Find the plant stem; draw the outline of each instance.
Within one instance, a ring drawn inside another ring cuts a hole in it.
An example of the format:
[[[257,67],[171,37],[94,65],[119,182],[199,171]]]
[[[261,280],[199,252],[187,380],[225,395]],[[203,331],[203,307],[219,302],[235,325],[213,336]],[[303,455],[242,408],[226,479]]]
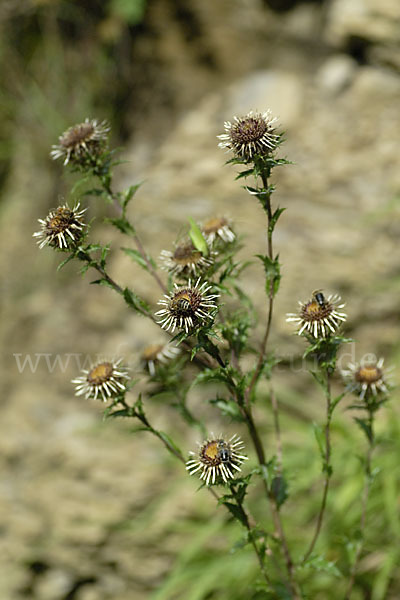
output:
[[[374,446],[374,432],[373,428],[374,418],[374,413],[370,409],[369,414],[369,422],[370,434],[365,466],[365,480],[362,498],[362,510],[360,522],[360,534],[361,538],[355,555],[354,562],[351,569],[350,578],[344,599],[345,600],[350,600],[350,596],[354,585],[356,573],[362,550],[364,541],[364,534],[366,522],[367,504],[372,480],[371,469],[372,457]]]
[[[257,556],[261,571],[264,578],[267,584],[270,584],[270,580],[266,569],[263,554],[261,550],[258,546],[255,538],[253,529],[249,522],[249,518],[244,508],[239,496],[236,492],[235,488],[233,484],[229,485],[238,507],[242,513],[243,519],[241,522],[244,524],[248,532],[248,537]]]
[[[282,448],[280,427],[279,418],[279,413],[278,404],[272,385],[270,391],[270,396],[273,413],[274,419],[274,425],[276,441],[277,455],[277,467],[278,475],[281,476],[282,474],[283,465]]]
[[[323,468],[325,475],[322,499],[317,521],[315,532],[308,549],[303,558],[302,563],[303,565],[305,563],[311,554],[314,548],[320,533],[327,502],[330,480],[332,474],[331,459],[331,451],[330,428],[332,415],[331,400],[331,388],[330,383],[331,383],[329,371],[326,369],[326,412],[327,418],[325,426],[325,452]]]
[[[265,332],[261,343],[259,356],[254,373],[245,394],[246,402],[249,407],[251,399],[251,395],[255,387],[260,376],[263,365],[265,355],[271,327],[274,303],[274,281],[272,276],[268,293],[268,311],[267,322]],[[267,231],[267,250],[268,256],[271,261],[273,260],[273,253],[272,230],[271,224],[272,222],[272,211],[271,206],[270,193],[267,193],[268,187],[268,182],[267,173],[261,174],[263,186],[266,191],[265,204],[267,215],[268,226]]]
[[[258,461],[263,472],[263,483],[270,505],[275,529],[281,544],[284,557],[289,578],[289,584],[292,595],[296,599],[300,598],[294,578],[294,565],[286,538],[282,523],[278,505],[273,493],[269,488],[264,469],[267,468],[264,449],[252,415],[251,402],[251,398],[261,374],[262,370],[271,328],[274,304],[274,278],[271,277],[268,293],[268,309],[266,326],[260,349],[258,360],[252,377],[244,395],[245,402],[244,406],[238,402],[245,420],[257,455]],[[264,206],[267,216],[268,229],[267,230],[267,254],[270,260],[274,261],[273,245],[272,236],[273,232],[272,221],[272,212],[270,194],[268,190],[268,182],[269,170],[265,169],[261,174],[262,184],[265,191],[265,199]],[[277,423],[277,406],[276,404],[275,417],[275,423]]]

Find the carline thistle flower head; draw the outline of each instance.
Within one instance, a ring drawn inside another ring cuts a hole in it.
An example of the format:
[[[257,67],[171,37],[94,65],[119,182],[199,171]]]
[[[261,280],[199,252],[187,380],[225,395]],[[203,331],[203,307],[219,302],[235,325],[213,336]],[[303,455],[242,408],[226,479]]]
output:
[[[221,240],[226,243],[230,243],[234,241],[236,236],[235,235],[228,220],[224,217],[214,217],[205,222],[202,226],[202,231],[206,240],[209,244],[213,244],[217,240]]]
[[[156,367],[159,363],[163,364],[167,364],[171,360],[175,358],[181,353],[180,349],[175,347],[168,344],[163,344],[152,344],[144,348],[142,352],[141,359],[144,364],[147,368],[151,376],[154,376],[156,371]]]
[[[47,245],[63,250],[69,250],[75,247],[81,238],[85,224],[81,219],[87,209],[79,210],[80,204],[79,202],[72,209],[66,204],[50,211],[45,219],[37,219],[41,225],[41,230],[33,234],[33,237],[37,237],[40,249]]]
[[[204,281],[200,286],[200,277],[192,287],[190,278],[186,287],[181,287],[174,283],[174,289],[169,296],[165,294],[165,299],[161,300],[157,303],[166,307],[154,313],[156,317],[161,317],[158,321],[162,328],[174,332],[176,328],[184,329],[188,334],[195,326],[207,324],[207,320],[213,318],[213,313],[217,306],[214,299],[220,296],[216,294],[206,294],[213,287]]]
[[[228,441],[222,436],[209,438],[201,444],[197,453],[190,452],[191,456],[195,457],[187,461],[186,468],[190,475],[200,471],[200,479],[204,480],[207,485],[222,482],[227,483],[229,479],[234,479],[235,473],[241,471],[240,465],[249,457],[238,453],[245,447],[242,441],[235,433]]]
[[[222,141],[217,146],[232,152],[236,157],[244,159],[248,161],[252,160],[255,155],[266,155],[271,153],[275,150],[279,143],[280,136],[274,133],[275,131],[274,123],[277,121],[277,117],[272,117],[271,110],[261,113],[254,113],[251,111],[246,115],[242,117],[235,116],[232,123],[228,121],[224,123],[225,133],[216,137]]]
[[[91,119],[86,118],[84,122],[73,126],[66,130],[59,138],[59,144],[53,145],[50,155],[52,159],[56,160],[59,158],[64,158],[64,166],[71,162],[79,165],[86,156],[95,156],[104,148],[104,143],[107,139],[110,128],[106,120],[100,123],[95,119]]]
[[[204,256],[201,252],[194,247],[193,243],[189,240],[178,245],[174,251],[162,250],[160,256],[161,268],[168,271],[172,274],[178,276],[180,275],[185,276],[197,276],[206,271],[214,262],[214,257],[212,252],[210,251],[208,256]]]
[[[115,360],[101,360],[96,363],[89,369],[82,369],[83,375],[72,380],[76,387],[75,396],[85,395],[85,399],[91,398],[96,399],[100,396],[104,402],[110,399],[118,396],[126,391],[126,384],[130,378],[127,367],[121,366],[122,358]]]
[[[348,390],[363,400],[372,394],[374,396],[381,394],[388,394],[388,388],[387,375],[389,370],[383,368],[384,358],[378,360],[374,357],[369,355],[359,363],[349,363],[348,368],[340,371]]]
[[[329,295],[326,299],[321,290],[318,290],[312,293],[311,299],[307,302],[299,302],[300,307],[299,314],[289,313],[286,320],[289,322],[296,322],[299,326],[298,335],[307,334],[316,339],[329,337],[336,332],[339,327],[346,319],[347,315],[340,311],[344,306],[339,295]]]

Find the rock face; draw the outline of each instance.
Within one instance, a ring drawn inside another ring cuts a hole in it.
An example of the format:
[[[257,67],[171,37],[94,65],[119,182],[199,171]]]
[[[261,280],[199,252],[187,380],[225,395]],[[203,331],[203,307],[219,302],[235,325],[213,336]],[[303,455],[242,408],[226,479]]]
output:
[[[275,245],[285,268],[275,316],[274,339],[283,355],[300,352],[301,344],[294,340],[283,316],[317,287],[345,296],[350,317],[348,330],[358,339],[357,359],[365,352],[388,353],[397,342],[398,304],[397,300],[400,172],[397,164],[400,123],[399,31],[400,7],[398,0],[335,0],[328,5],[300,4],[288,12],[275,13],[258,3],[207,0],[178,2],[159,0],[150,4],[146,27],[134,45],[142,107],[132,114],[133,139],[123,153],[129,164],[119,168],[119,186],[145,181],[130,211],[146,246],[156,259],[162,249],[168,249],[187,226],[188,216],[200,221],[214,215],[227,215],[234,221],[237,232],[248,235],[243,257],[264,251],[266,240],[265,221],[260,207],[234,180],[234,168],[222,165],[227,157],[217,146],[216,137],[233,115],[272,108],[286,132],[285,155],[295,163],[276,174],[274,202],[287,208],[276,231]],[[168,524],[193,510],[206,514],[211,504],[199,507],[193,497],[192,481],[182,483],[183,474],[152,440],[128,436],[128,425],[100,424],[100,406],[74,398],[69,383],[86,353],[109,352],[124,354],[135,369],[140,351],[151,336],[160,339],[158,328],[130,315],[106,288],[88,287],[71,266],[55,277],[56,258],[48,251],[37,252],[30,240],[37,221],[54,203],[58,180],[21,138],[15,140],[17,157],[3,200],[2,240],[5,250],[0,258],[7,294],[0,331],[5,350],[0,451],[4,476],[0,494],[0,507],[7,520],[1,542],[7,558],[0,576],[0,598],[13,599],[20,593],[37,600],[65,598],[74,589],[76,599],[147,599],[169,570],[175,551]],[[116,279],[135,288],[155,305],[160,293],[127,258],[114,253],[110,264]],[[252,266],[244,282],[262,315],[265,303],[260,266]],[[167,408],[151,407],[155,420],[168,431],[172,417]],[[113,239],[115,249],[126,243],[95,224],[93,238]],[[179,426],[178,435],[184,448],[193,446],[193,436]],[[154,499],[169,490],[170,501],[159,504]],[[21,366],[28,354],[36,367]],[[209,412],[210,428],[220,424]],[[148,81],[139,78],[149,69]],[[63,365],[53,363],[59,354]]]
[[[362,54],[367,62],[384,65],[388,65],[398,70],[400,66],[399,52],[400,44],[399,26],[400,22],[400,4],[395,0],[356,0],[352,3],[345,0],[335,0],[329,9],[326,33],[326,40],[338,48],[352,48]]]

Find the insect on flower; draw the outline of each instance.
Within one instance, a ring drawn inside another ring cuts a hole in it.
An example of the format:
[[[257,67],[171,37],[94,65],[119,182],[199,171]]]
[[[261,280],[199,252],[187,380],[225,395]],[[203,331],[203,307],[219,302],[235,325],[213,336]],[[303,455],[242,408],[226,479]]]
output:
[[[83,235],[83,231],[86,226],[82,219],[83,215],[87,209],[83,209],[79,210],[81,203],[77,203],[72,209],[66,204],[50,211],[46,218],[38,220],[41,226],[41,230],[33,234],[33,237],[37,237],[40,250],[47,245],[63,250],[69,250],[75,247],[78,243]]]
[[[219,295],[206,293],[213,287],[204,281],[200,286],[200,277],[192,287],[190,278],[186,287],[180,287],[175,283],[175,288],[169,296],[165,294],[165,298],[157,303],[165,307],[154,314],[161,319],[158,322],[163,329],[174,331],[177,328],[184,329],[187,333],[195,327],[199,325],[206,325],[213,317],[213,309],[218,308],[214,301]]]
[[[190,452],[193,458],[186,462],[186,468],[191,475],[201,470],[200,479],[205,481],[206,485],[218,483],[222,480],[225,484],[230,479],[234,479],[235,473],[241,471],[240,465],[249,458],[237,452],[245,447],[240,437],[235,434],[227,441],[221,434],[219,437],[206,440],[200,447],[198,453]]]
[[[317,290],[312,293],[311,299],[307,302],[299,302],[300,309],[298,314],[288,313],[286,321],[297,323],[299,327],[298,335],[307,334],[311,336],[315,339],[328,337],[335,333],[339,327],[346,319],[347,315],[340,310],[345,306],[338,295],[329,295],[326,299],[321,290]]]

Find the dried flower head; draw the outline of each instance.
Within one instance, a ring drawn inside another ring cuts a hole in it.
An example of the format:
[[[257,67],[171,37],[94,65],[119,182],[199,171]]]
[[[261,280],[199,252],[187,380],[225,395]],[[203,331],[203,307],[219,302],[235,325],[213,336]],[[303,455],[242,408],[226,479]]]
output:
[[[41,230],[32,235],[38,238],[39,249],[49,245],[64,250],[69,250],[75,247],[82,237],[82,233],[85,225],[81,218],[87,209],[79,210],[80,203],[77,203],[72,210],[66,204],[50,211],[46,218],[38,220],[41,225]]]
[[[299,302],[300,310],[298,314],[289,313],[286,320],[289,322],[294,322],[299,325],[298,336],[304,332],[315,338],[325,338],[335,333],[339,327],[346,319],[347,315],[337,309],[341,309],[346,305],[340,304],[341,298],[337,295],[329,295],[326,299],[320,290],[313,292],[311,300],[305,303]]]
[[[153,344],[144,348],[142,353],[141,358],[143,362],[146,366],[151,376],[154,376],[156,367],[158,363],[166,364],[171,360],[177,357],[181,352],[179,348],[172,346],[168,344]]]
[[[85,395],[85,399],[92,398],[96,399],[101,395],[103,401],[105,402],[109,399],[117,396],[126,391],[126,383],[130,378],[128,374],[128,369],[120,364],[123,358],[116,360],[102,360],[91,366],[90,370],[82,369],[83,375],[71,381],[76,385],[76,389],[75,396]]]
[[[87,156],[97,156],[99,152],[103,149],[105,140],[107,139],[110,128],[106,121],[98,123],[96,119],[89,120],[87,117],[84,122],[73,126],[66,130],[59,138],[59,144],[53,145],[50,155],[54,160],[60,158],[64,158],[64,166],[70,162],[80,164],[83,158]]]
[[[209,252],[208,256],[204,256],[200,251],[196,249],[191,241],[187,241],[178,245],[173,252],[165,250],[162,250],[160,256],[161,266],[164,270],[168,270],[172,275],[193,276],[198,276],[203,273],[213,264],[214,260],[213,253]]]
[[[245,447],[240,437],[235,434],[229,440],[225,440],[222,436],[206,440],[199,448],[198,453],[190,452],[195,458],[188,460],[185,467],[191,475],[201,470],[200,479],[205,481],[206,485],[217,483],[223,480],[226,484],[229,479],[234,479],[235,471],[241,472],[240,465],[249,458],[237,452]]]
[[[388,393],[388,388],[387,375],[388,371],[383,368],[384,358],[378,360],[374,357],[369,356],[359,363],[349,363],[347,369],[341,371],[341,374],[346,384],[348,390],[363,399],[372,393],[373,397],[379,394],[384,394]]]
[[[213,244],[215,240],[219,239],[226,243],[230,243],[234,241],[236,236],[232,230],[231,225],[225,217],[214,217],[205,222],[202,227],[202,231],[206,240],[209,244]]]
[[[278,145],[280,136],[275,134],[274,122],[278,121],[276,117],[272,117],[270,109],[263,113],[254,113],[251,110],[245,117],[234,117],[233,123],[229,122],[224,122],[225,133],[221,135],[217,136],[221,141],[218,145],[222,148],[232,151],[236,157],[243,158],[250,161],[254,155],[266,155],[271,153]]]
[[[208,319],[212,319],[214,310],[216,307],[214,300],[220,295],[210,294],[206,292],[213,287],[204,281],[200,286],[200,277],[192,287],[190,278],[187,286],[183,287],[174,284],[174,289],[169,296],[165,294],[165,299],[159,301],[158,304],[166,306],[154,314],[161,318],[158,322],[162,328],[168,331],[172,328],[172,332],[177,328],[184,329],[187,333],[195,327],[199,325],[205,325]]]

